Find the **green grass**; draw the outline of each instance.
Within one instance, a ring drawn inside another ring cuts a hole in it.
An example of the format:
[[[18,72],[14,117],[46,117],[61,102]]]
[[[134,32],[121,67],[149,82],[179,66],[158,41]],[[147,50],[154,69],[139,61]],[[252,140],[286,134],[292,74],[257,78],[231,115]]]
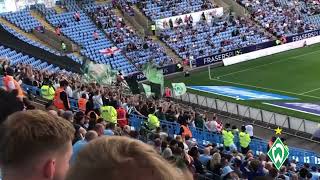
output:
[[[196,73],[192,73],[190,78],[181,77],[171,80],[167,83],[176,82],[183,82],[187,85],[217,86],[222,85],[227,85],[268,92],[300,98],[294,102],[320,102],[320,45],[315,45],[306,48],[302,48],[281,53],[229,66],[216,68],[211,69],[211,76],[213,80],[209,79],[207,69]],[[262,104],[262,102],[273,102],[271,101],[240,101],[226,97],[188,89],[188,92],[190,92],[209,97],[213,97],[228,101],[263,109],[279,113],[310,120],[320,122],[320,117],[313,115]]]

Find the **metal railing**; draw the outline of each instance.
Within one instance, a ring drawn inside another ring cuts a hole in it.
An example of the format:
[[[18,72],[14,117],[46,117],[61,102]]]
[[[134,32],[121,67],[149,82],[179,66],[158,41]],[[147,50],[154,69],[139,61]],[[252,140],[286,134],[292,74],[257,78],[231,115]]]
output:
[[[269,125],[274,125],[282,127],[287,129],[296,131],[295,134],[299,132],[308,133],[306,134],[312,135],[317,129],[319,123],[308,120],[294,117],[265,110],[251,107],[230,102],[221,100],[216,98],[212,98],[191,93],[187,93],[182,96],[178,97],[173,97],[176,99],[185,102],[198,105],[202,107],[210,108],[211,109],[215,109],[221,112],[224,112],[240,117],[241,122],[245,119],[252,119],[254,124],[260,122]]]

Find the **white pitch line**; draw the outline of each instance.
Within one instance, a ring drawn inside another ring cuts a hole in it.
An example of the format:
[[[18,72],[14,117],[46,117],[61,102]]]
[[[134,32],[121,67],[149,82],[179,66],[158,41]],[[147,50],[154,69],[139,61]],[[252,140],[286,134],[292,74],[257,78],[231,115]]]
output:
[[[313,92],[319,90],[320,90],[320,88],[318,88],[308,91],[305,92],[300,94],[301,95],[307,94],[311,92]]]
[[[250,87],[261,89],[262,89],[270,91],[274,91],[284,93],[295,95],[300,96],[308,97],[313,98],[320,99],[320,97],[313,96],[307,95],[302,95],[297,93],[291,92],[280,90],[268,88],[262,87],[251,85],[239,83],[228,81],[226,81],[218,79],[213,79],[213,81],[217,81],[227,83],[238,85]]]
[[[316,50],[318,51],[314,51],[307,53],[292,57],[282,60],[276,61],[269,63],[260,65],[245,69],[238,71],[233,72],[216,77],[219,78],[235,74],[251,70],[251,69],[255,69],[261,67],[267,66],[269,65],[278,63],[283,62],[290,61],[288,60],[293,59],[307,55],[315,53],[320,51],[320,50]]]

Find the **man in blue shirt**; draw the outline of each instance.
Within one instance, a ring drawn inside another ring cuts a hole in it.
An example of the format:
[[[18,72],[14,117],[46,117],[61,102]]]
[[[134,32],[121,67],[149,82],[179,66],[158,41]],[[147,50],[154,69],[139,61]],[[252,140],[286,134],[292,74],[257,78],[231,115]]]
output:
[[[75,161],[77,156],[81,149],[82,149],[92,140],[98,137],[98,135],[96,131],[91,130],[86,133],[85,138],[84,140],[80,140],[76,142],[73,146],[73,152],[70,162],[72,165]]]
[[[209,161],[210,159],[211,161],[212,156],[210,156],[210,149],[208,146],[206,149],[205,147],[203,154],[200,155],[199,159],[201,163],[205,166],[206,166]]]
[[[320,178],[320,172],[317,171],[317,167],[313,166],[311,168],[312,179],[310,180],[319,180]]]

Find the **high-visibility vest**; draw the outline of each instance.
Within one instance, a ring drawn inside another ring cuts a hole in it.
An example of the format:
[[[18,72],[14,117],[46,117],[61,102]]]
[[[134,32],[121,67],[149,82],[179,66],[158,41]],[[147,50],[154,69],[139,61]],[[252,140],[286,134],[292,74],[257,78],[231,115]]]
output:
[[[57,89],[55,93],[53,104],[59,109],[67,110],[66,109],[66,107],[65,107],[63,102],[60,97],[60,93],[65,91],[64,89],[60,87],[60,88]],[[67,95],[67,100],[69,108],[70,106],[69,100]]]
[[[151,25],[151,29],[152,31],[156,30],[156,26],[155,25]]]
[[[158,118],[158,117],[153,114],[149,114],[148,117],[148,127],[150,130],[157,129],[155,128],[160,127],[160,122]]]
[[[43,85],[41,88],[41,97],[48,100],[52,100],[54,99],[55,91],[53,87],[47,85]]]
[[[66,44],[64,43],[61,44],[63,50],[67,49],[66,48]]]
[[[184,138],[188,135],[191,139],[192,137],[192,133],[188,127],[184,125],[181,125],[182,129],[183,127],[183,132],[181,136]]]
[[[20,85],[12,76],[6,75],[3,79],[3,81],[6,91],[10,92],[8,91],[10,91],[9,84],[10,81],[13,81],[15,88],[18,92],[17,98],[18,97],[24,98],[22,97],[24,97],[24,93]]]
[[[229,147],[234,143],[233,138],[234,140],[234,136],[232,132],[233,131],[222,130],[223,139],[224,141],[224,145],[225,147]]]
[[[101,107],[100,108],[101,116],[105,121],[116,124],[117,122],[117,113],[116,109],[112,106],[103,106]]]
[[[171,89],[170,88],[166,88],[165,91],[165,97],[171,97]]]
[[[244,148],[247,148],[249,145],[251,141],[250,135],[248,133],[244,132],[240,132],[239,135],[240,146]]]
[[[83,112],[87,111],[86,110],[86,105],[88,100],[84,98],[80,98],[78,101],[78,109]]]

